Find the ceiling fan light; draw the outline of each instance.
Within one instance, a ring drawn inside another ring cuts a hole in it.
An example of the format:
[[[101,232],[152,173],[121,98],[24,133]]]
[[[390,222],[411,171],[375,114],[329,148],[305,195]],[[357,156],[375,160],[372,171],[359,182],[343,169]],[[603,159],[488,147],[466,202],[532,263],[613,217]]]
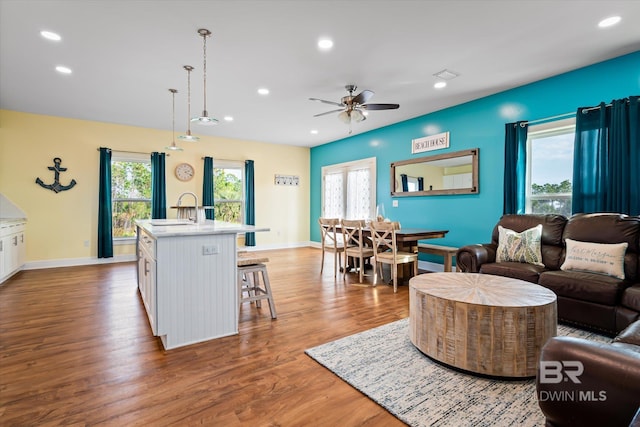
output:
[[[342,111],[342,112],[338,114],[338,117],[343,123],[348,124],[351,122],[351,117],[348,111]]]
[[[361,111],[354,109],[351,113],[351,119],[355,121],[356,122],[360,122],[365,119],[365,118]]]

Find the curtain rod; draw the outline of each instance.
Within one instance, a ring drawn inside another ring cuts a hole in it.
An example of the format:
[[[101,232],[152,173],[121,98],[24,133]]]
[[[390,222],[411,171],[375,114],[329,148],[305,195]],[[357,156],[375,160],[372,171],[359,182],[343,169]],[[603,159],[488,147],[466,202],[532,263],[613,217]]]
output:
[[[585,108],[582,109],[582,113],[585,114],[590,111],[596,110],[601,108],[601,105]],[[606,106],[604,107],[609,107],[613,104],[609,103],[604,105]],[[629,104],[630,102],[629,98],[628,100],[627,98],[626,103]],[[640,101],[640,98],[638,98],[638,101]]]
[[[109,151],[114,151],[123,153],[138,154],[150,155],[151,153],[144,152],[140,152],[123,150],[116,150],[108,148]],[[165,154],[168,158],[170,155],[171,154],[165,153]],[[100,148],[97,148],[97,151],[100,151]]]
[[[568,118],[576,115],[575,114],[574,112],[568,112],[570,113],[565,113],[557,115],[539,119],[527,121],[524,123],[529,124],[533,124],[543,122],[551,121],[564,118]]]
[[[215,160],[229,162],[243,162],[246,160],[240,160],[234,159],[236,160],[231,159],[227,159],[213,158],[215,162]],[[206,157],[201,157],[202,160],[206,159],[204,158]]]

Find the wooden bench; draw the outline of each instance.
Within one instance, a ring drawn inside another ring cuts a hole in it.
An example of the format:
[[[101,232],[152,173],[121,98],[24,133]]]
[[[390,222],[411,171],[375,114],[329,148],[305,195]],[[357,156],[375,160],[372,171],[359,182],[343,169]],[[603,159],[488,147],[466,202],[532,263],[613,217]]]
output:
[[[452,272],[452,264],[453,258],[459,248],[432,244],[420,243],[418,245],[418,252],[423,253],[442,256],[444,259],[444,272]]]

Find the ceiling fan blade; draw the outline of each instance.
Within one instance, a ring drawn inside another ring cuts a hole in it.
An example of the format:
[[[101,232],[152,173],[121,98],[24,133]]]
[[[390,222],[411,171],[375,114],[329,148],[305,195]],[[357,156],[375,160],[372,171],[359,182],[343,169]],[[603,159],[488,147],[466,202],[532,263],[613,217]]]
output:
[[[333,102],[334,101],[329,101],[316,98],[309,98],[309,100],[310,100],[327,104],[338,106],[342,106],[344,104]]]
[[[375,93],[369,90],[363,90],[361,93],[354,97],[352,102],[355,104],[363,104],[367,102],[374,94]]]
[[[380,110],[397,109],[399,108],[399,104],[365,104],[360,106],[361,107],[367,110]]]
[[[312,117],[317,117],[327,115],[332,113],[339,112],[343,111],[342,107],[341,109],[332,110],[327,112],[317,114]]]

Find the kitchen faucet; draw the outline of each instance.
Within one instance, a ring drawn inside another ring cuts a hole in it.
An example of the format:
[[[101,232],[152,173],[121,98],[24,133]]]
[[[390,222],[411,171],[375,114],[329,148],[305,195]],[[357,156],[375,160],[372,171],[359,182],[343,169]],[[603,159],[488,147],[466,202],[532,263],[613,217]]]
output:
[[[199,223],[200,222],[198,206],[198,198],[196,194],[192,192],[185,192],[180,195],[178,200],[177,202],[177,206],[180,207],[183,196],[188,195],[194,196],[193,197],[195,201],[195,210],[194,208],[195,215],[192,219],[190,216],[189,220],[191,220],[195,222],[195,223]]]

